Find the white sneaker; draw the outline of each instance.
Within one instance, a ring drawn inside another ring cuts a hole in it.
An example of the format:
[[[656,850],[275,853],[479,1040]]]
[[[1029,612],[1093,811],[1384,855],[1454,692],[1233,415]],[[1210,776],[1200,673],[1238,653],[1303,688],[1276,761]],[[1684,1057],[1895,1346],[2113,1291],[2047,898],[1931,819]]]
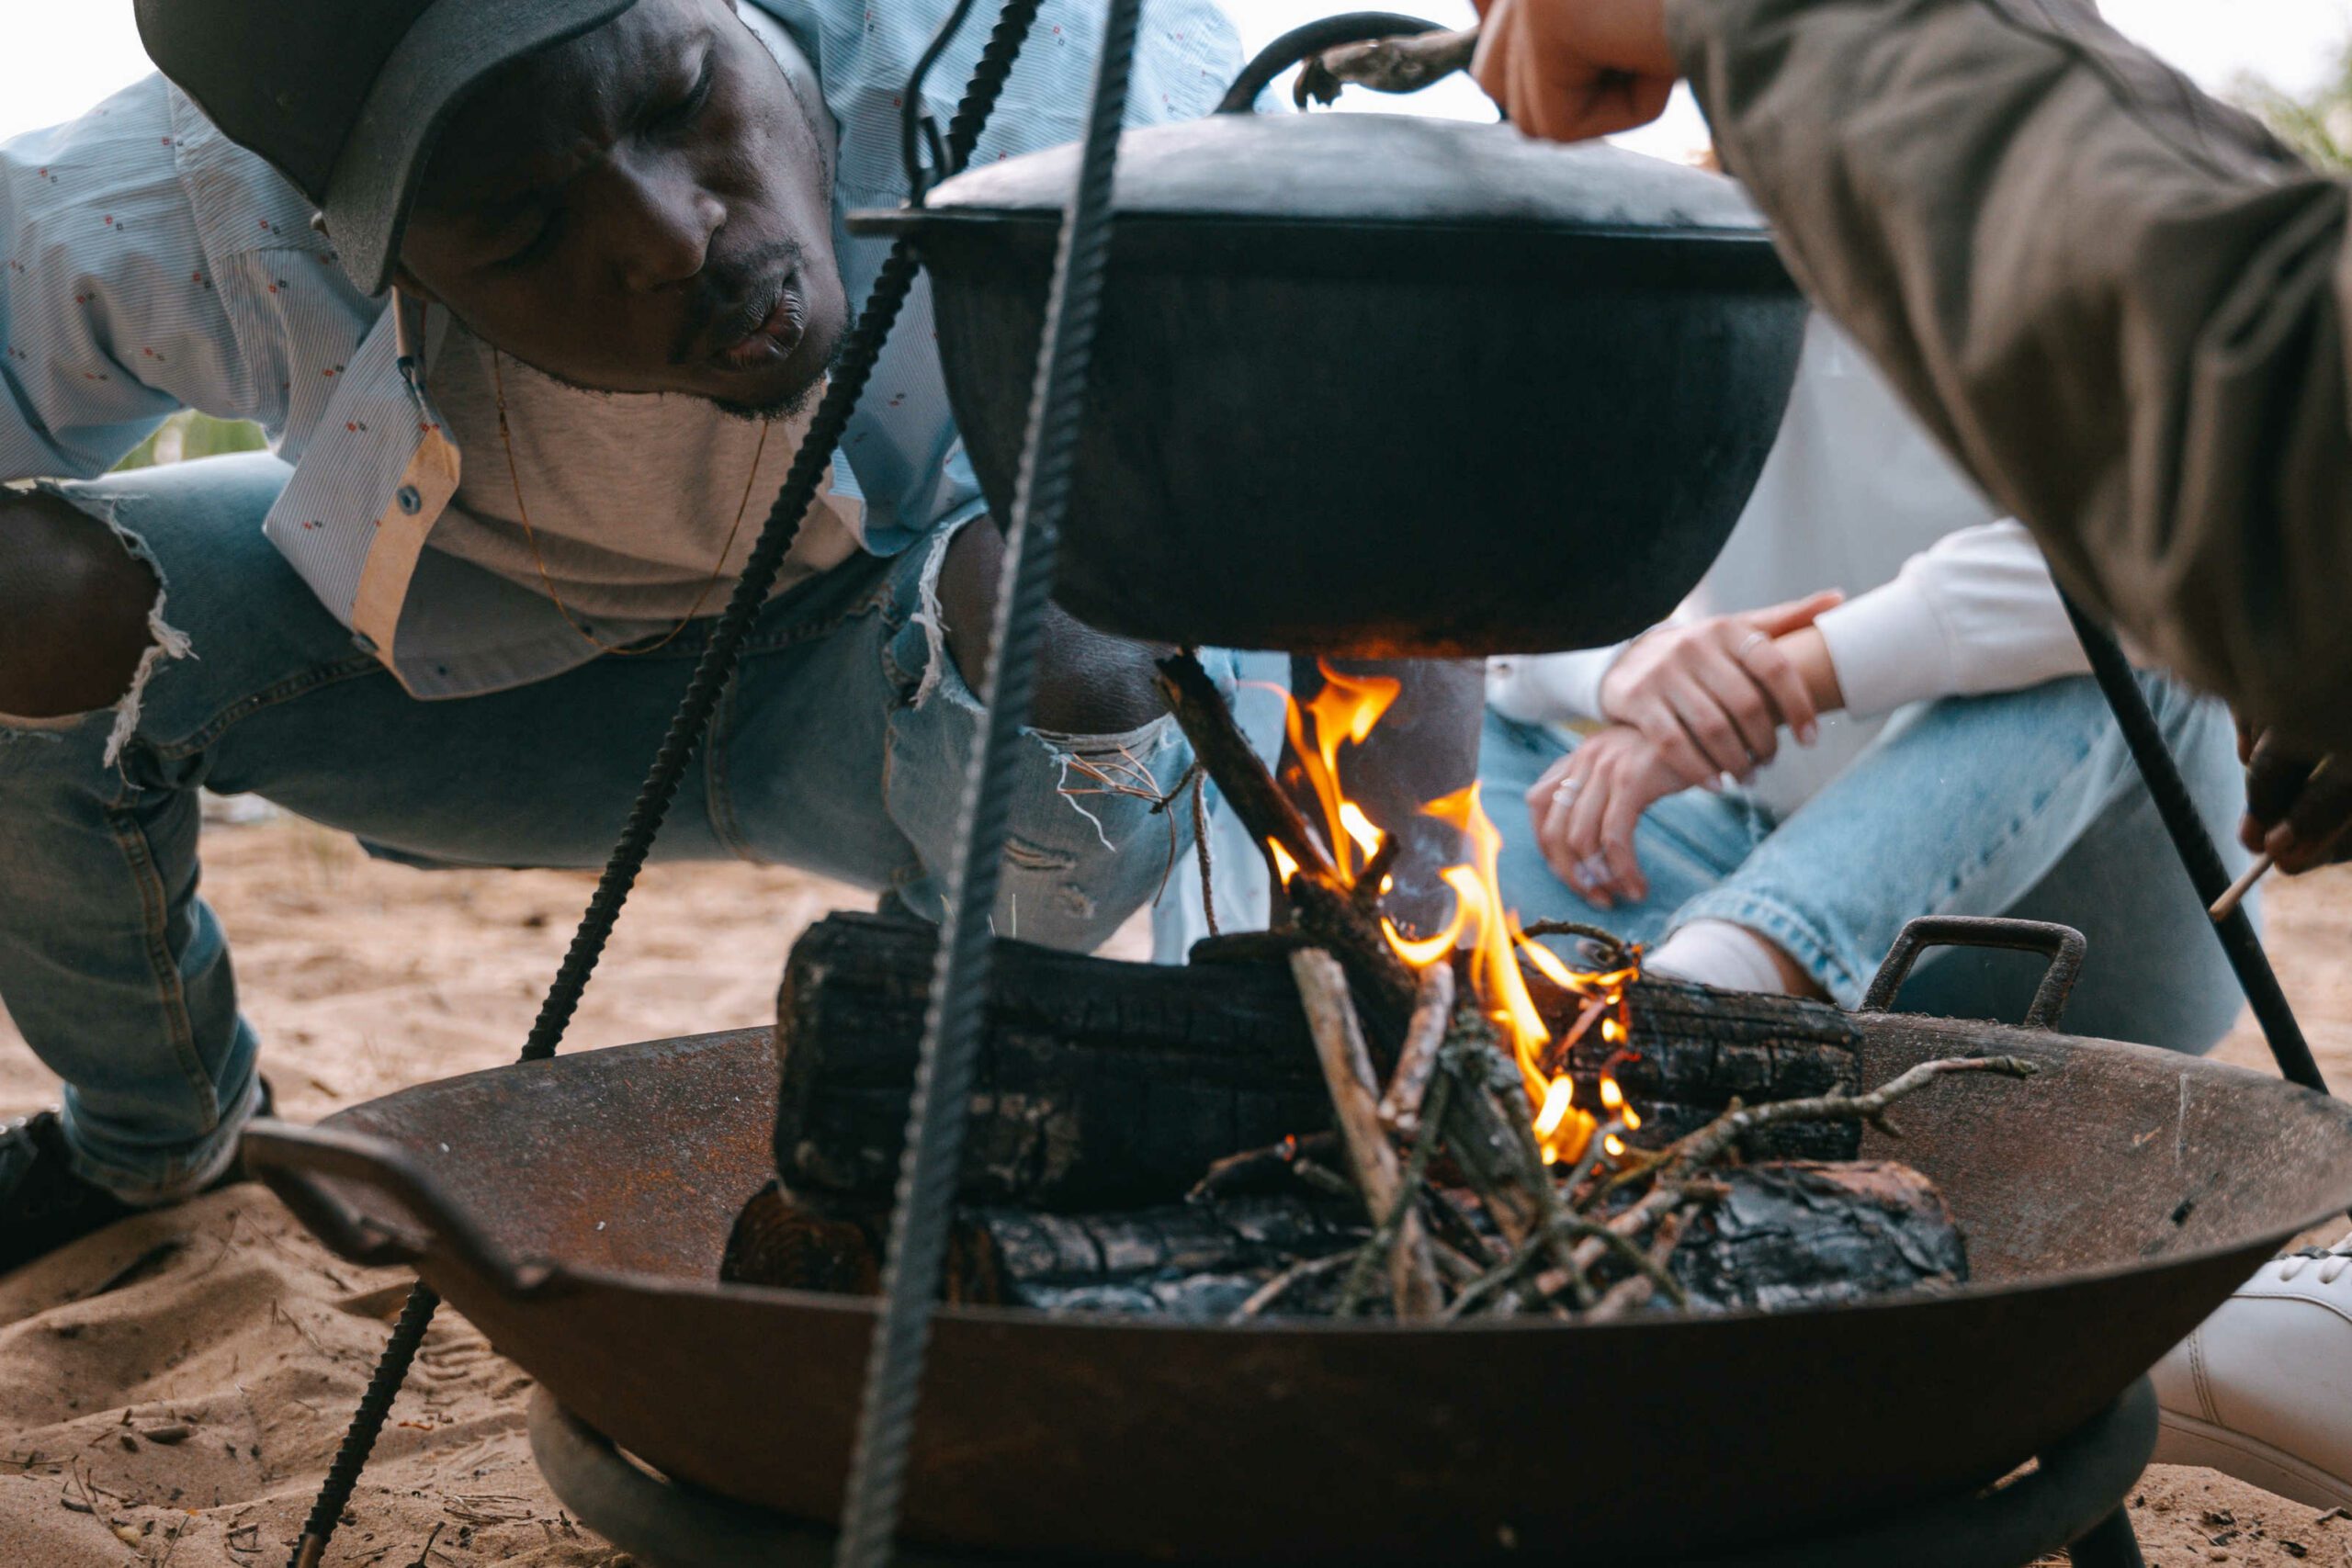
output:
[[[2352,1507],[2352,1233],[2326,1249],[2309,1249],[2270,1261],[2152,1371],[2162,1421],[2154,1462],[2207,1467],[2313,1507]]]

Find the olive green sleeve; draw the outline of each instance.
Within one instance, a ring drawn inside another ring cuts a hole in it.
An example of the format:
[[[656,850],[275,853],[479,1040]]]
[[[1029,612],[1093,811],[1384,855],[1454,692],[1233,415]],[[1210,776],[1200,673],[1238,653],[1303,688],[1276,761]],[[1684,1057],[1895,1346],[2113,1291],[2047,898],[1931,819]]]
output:
[[[1816,300],[1848,328],[1984,488],[2034,529],[2063,583],[2113,619],[2152,656],[2312,747],[2352,746],[2352,403],[2347,403],[2346,186],[2301,165],[2250,118],[2218,103],[2104,25],[2082,0],[1668,0],[1668,28],[1726,164],[1770,215],[1792,268]]]

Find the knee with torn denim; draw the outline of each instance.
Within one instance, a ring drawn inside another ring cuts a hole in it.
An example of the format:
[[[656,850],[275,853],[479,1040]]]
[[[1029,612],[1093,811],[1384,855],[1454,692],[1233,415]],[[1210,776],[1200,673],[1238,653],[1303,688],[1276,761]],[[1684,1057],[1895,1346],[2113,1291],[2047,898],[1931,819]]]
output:
[[[155,669],[166,660],[191,656],[187,640],[164,619],[165,585],[151,551],[114,516],[114,497],[71,497],[55,487],[0,490],[0,738],[50,734],[80,725],[101,712],[114,716],[105,759],[111,766],[136,727],[141,694]]]
[[[1191,844],[1191,750],[1154,693],[1125,714],[1110,708],[1083,716],[1131,719],[1073,729],[1053,721],[1065,715],[1036,716],[1019,756],[995,926],[999,934],[1080,951],[1105,941],[1137,908],[1160,896]],[[908,580],[912,590],[890,658],[906,692],[890,739],[885,783],[892,813],[918,852],[891,888],[898,903],[926,918],[939,919],[955,816],[952,806],[984,711],[967,678],[948,629],[956,612],[941,587],[955,542],[965,534],[995,532],[968,525],[933,536]],[[1118,643],[1148,676],[1150,649]],[[1001,554],[991,550],[968,558],[991,561]],[[1213,660],[1229,682],[1227,660]]]

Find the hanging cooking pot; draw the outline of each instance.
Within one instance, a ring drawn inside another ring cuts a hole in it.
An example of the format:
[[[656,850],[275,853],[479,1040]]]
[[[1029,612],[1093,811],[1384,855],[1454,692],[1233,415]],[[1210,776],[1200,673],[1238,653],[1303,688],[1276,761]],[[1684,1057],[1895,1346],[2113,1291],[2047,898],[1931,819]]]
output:
[[[1728,179],[1606,146],[1542,144],[1506,126],[1403,116],[1220,113],[1203,120],[1126,131],[1120,144],[1113,255],[1057,592],[1069,610],[1105,631],[1172,643],[1404,656],[1591,647],[1630,635],[1668,615],[1712,563],[1741,511],[1777,432],[1794,373],[1805,311],[1754,209]],[[1076,175],[1076,148],[987,164],[941,184],[923,206],[859,218],[861,231],[912,234],[933,282],[941,353],[956,417],[991,507],[1010,515],[1058,230]],[[1380,17],[1360,37],[1405,30]],[[1317,51],[1346,36],[1324,27]],[[1272,75],[1261,58],[1244,84]]]

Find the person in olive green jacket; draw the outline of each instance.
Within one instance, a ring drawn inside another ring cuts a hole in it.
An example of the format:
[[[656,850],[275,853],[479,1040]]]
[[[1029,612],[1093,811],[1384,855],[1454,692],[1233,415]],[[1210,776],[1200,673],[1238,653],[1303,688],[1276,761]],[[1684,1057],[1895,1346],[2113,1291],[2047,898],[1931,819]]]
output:
[[[2142,654],[2229,698],[2237,709],[2249,777],[2244,840],[2294,873],[2352,852],[2352,377],[2346,185],[2311,170],[2251,118],[2215,101],[2102,23],[2088,0],[1485,0],[1476,75],[1522,130],[1564,141],[1610,133],[1656,118],[1678,77],[1689,79],[1724,162],[1770,217],[1790,267],[1814,299],[1841,322],[1982,487],[2037,534],[2061,582],[2130,634]],[[2352,1506],[2352,1238],[2268,1264],[2154,1371],[2163,1418],[2159,1460],[2207,1464],[2319,1506]]]
[[[2245,837],[2292,873],[2352,852],[2352,756],[2321,772],[2319,759],[2352,749],[2352,372],[2346,338],[2352,300],[2346,183],[2311,170],[2251,118],[2211,98],[2104,24],[2087,0],[1487,0],[1476,74],[1524,130],[1564,141],[1611,133],[1656,118],[1678,77],[1690,81],[1724,163],[1772,220],[1783,254],[1808,294],[1847,328],[1982,488],[2035,531],[2062,584],[2123,630],[2140,655],[2230,699],[2242,719],[2254,773]]]

